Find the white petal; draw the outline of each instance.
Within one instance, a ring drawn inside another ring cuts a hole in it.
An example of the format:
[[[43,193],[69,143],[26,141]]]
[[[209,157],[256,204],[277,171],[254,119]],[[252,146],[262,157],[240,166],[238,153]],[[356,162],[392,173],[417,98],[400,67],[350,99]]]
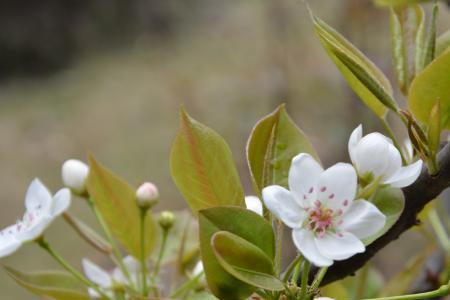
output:
[[[320,252],[323,256],[333,260],[344,260],[358,253],[361,253],[365,251],[365,247],[363,243],[354,235],[348,232],[344,232],[334,233],[326,233],[323,237],[315,238],[316,245]]]
[[[392,176],[399,171],[402,166],[402,161],[401,156],[399,151],[394,145],[390,144],[389,144],[388,148],[389,162],[386,169],[385,169],[383,178],[387,178]]]
[[[41,237],[44,232],[51,223],[53,219],[50,215],[44,215],[37,218],[30,224],[20,232],[18,234],[18,239],[23,242],[27,242],[36,240],[37,238]]]
[[[318,183],[318,199],[322,204],[335,210],[341,209],[342,212],[346,211],[351,203],[354,199],[357,189],[357,176],[355,170],[352,165],[345,163],[338,163],[324,171],[320,176]]]
[[[294,243],[297,248],[306,259],[316,266],[321,267],[329,266],[333,264],[333,260],[326,257],[321,254],[314,241],[314,236],[312,232],[308,230],[304,229],[296,229],[292,231],[292,236]]]
[[[111,277],[108,272],[105,271],[99,267],[99,266],[87,259],[83,259],[82,262],[83,269],[85,274],[88,279],[99,286],[103,288],[108,288],[112,286],[112,282]]]
[[[56,217],[60,215],[68,209],[70,205],[71,201],[71,194],[69,189],[65,188],[58,191],[53,198],[52,212],[52,216]]]
[[[245,198],[246,208],[262,216],[263,214],[263,208],[261,200],[258,197],[254,196],[246,196]]]
[[[27,211],[32,211],[37,209],[44,210],[49,210],[51,206],[52,200],[52,196],[48,189],[44,186],[40,180],[36,178],[31,183],[28,189],[26,195],[25,204]]]
[[[92,300],[93,299],[98,299],[102,297],[99,293],[92,288],[88,288],[88,293]]]
[[[293,158],[288,177],[289,183],[289,188],[292,193],[299,203],[304,207],[308,207],[312,205],[316,198],[317,182],[319,176],[323,171],[323,169],[317,161],[310,155],[305,153],[301,153]]]
[[[363,239],[372,235],[375,234],[382,229],[385,224],[386,220],[386,216],[380,212],[376,206],[369,202],[365,200],[358,200],[353,202],[349,209],[342,217],[342,222],[339,226],[339,230],[350,232],[360,239]]]
[[[123,260],[124,265],[128,270],[131,273],[136,273],[140,272],[141,268],[141,265],[139,261],[133,257],[131,256],[126,256]]]
[[[265,205],[276,217],[284,222],[288,226],[292,228],[299,228],[304,219],[306,215],[305,211],[299,205],[294,198],[291,192],[280,186],[274,185],[267,187],[263,189],[262,193]]]
[[[376,177],[382,176],[388,167],[390,162],[389,146],[390,144],[389,140],[381,134],[376,132],[364,136],[354,149],[353,154],[353,162],[355,165],[359,174],[364,175],[367,173],[372,173]]]
[[[0,233],[0,258],[8,256],[12,254],[19,249],[22,244],[19,240],[18,240],[11,234],[5,233],[8,228],[1,232]]]
[[[192,271],[192,276],[197,276],[204,272],[204,269],[202,261],[199,261],[195,266],[193,270]]]
[[[419,176],[421,172],[422,168],[422,160],[420,160],[410,165],[403,167],[400,168],[394,175],[389,178],[388,178],[382,183],[388,184],[394,187],[400,188],[408,186],[415,182]]]
[[[362,137],[363,131],[362,124],[359,125],[359,126],[355,128],[351,134],[351,135],[348,142],[348,149],[351,160],[354,163],[353,153],[356,146],[358,144]]]

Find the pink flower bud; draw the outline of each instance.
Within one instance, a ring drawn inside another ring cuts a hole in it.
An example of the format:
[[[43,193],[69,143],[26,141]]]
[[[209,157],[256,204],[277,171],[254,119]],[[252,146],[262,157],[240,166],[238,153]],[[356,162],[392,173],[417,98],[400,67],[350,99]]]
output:
[[[156,204],[158,200],[159,196],[159,192],[155,184],[149,182],[145,182],[137,189],[136,194],[136,198],[138,206],[142,208],[150,208]]]

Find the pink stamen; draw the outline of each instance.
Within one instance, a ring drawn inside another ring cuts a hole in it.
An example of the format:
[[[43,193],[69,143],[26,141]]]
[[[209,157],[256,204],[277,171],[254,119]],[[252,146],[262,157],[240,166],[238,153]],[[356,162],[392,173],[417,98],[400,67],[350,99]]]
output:
[[[314,203],[314,204],[318,209],[321,205],[321,202],[318,200],[317,199]]]
[[[346,206],[350,203],[349,202],[346,198],[346,200],[344,200],[343,205]]]
[[[338,231],[337,236],[342,238],[343,236],[343,235],[340,231],[339,233]]]
[[[326,191],[326,187],[324,186],[322,187],[321,187],[320,191],[323,192],[324,192]]]
[[[338,209],[336,212],[338,216],[341,216],[343,214],[343,210],[342,209]]]
[[[335,195],[334,194],[333,192],[332,194],[330,194],[328,198],[331,199],[333,199]]]
[[[311,187],[308,192],[311,193],[314,191],[313,187]]]

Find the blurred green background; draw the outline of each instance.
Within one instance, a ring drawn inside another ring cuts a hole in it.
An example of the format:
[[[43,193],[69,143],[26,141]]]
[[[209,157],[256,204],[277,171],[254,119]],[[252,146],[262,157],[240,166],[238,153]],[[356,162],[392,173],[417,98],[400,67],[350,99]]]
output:
[[[178,127],[178,107],[183,103],[193,117],[217,130],[229,142],[248,193],[252,194],[245,159],[246,140],[255,122],[284,102],[293,118],[309,136],[327,166],[341,159],[347,161],[346,143],[351,130],[363,121],[366,131],[381,130],[379,122],[355,97],[325,54],[315,36],[305,7],[300,0],[245,1],[195,0],[63,1],[0,1],[0,228],[12,223],[23,214],[23,201],[27,186],[34,177],[38,177],[54,191],[61,187],[60,166],[68,158],[86,159],[87,152],[93,153],[96,158],[136,186],[144,180],[154,181],[160,187],[161,203],[156,209],[181,209],[186,207],[169,174],[169,151]],[[313,0],[311,5],[316,14],[340,31],[364,52],[392,79],[388,11],[375,7],[369,0]],[[59,220],[48,231],[48,240],[79,268],[81,257],[88,257],[105,266],[109,263],[77,237],[65,223]],[[421,248],[422,239],[410,232],[377,255],[376,264],[388,278],[397,272],[411,256]],[[0,263],[25,271],[58,267],[34,245],[29,245]],[[35,299],[6,276],[4,272],[0,272],[0,299]],[[92,216],[82,201],[75,199],[72,211],[93,225]],[[442,2],[439,33],[450,27],[450,10]]]

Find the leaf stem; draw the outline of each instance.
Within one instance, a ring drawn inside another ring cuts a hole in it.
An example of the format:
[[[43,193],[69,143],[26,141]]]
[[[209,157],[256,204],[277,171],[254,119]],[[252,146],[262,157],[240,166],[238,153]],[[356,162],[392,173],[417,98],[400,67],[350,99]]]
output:
[[[160,271],[160,268],[165,249],[169,230],[165,229],[163,229],[163,233],[162,238],[160,249],[157,260],[155,264],[154,270],[152,276],[151,275],[152,281],[152,283],[154,287],[154,292],[156,297],[159,297],[159,293],[158,288],[157,288],[155,283],[155,279],[158,275]]]
[[[204,273],[203,271],[201,272],[190,279],[184,283],[173,292],[170,296],[171,299],[176,299],[180,298],[183,294],[190,290],[197,285],[201,277],[202,277]]]
[[[113,255],[115,257],[115,261],[118,266],[127,279],[127,280],[134,291],[136,288],[131,278],[129,271],[126,267],[123,262],[123,257],[120,251],[116,242],[115,241],[109,228],[106,224],[102,216],[97,208],[95,204],[91,199],[87,199],[87,202],[101,226],[111,246]]]
[[[367,299],[362,299],[365,300],[413,300],[428,299],[449,295],[450,293],[450,289],[448,285],[443,285],[438,289],[433,291],[422,293],[405,295],[388,297],[377,298]]]
[[[141,255],[140,259],[141,265],[141,279],[142,295],[145,297],[149,296],[148,295],[147,271],[146,257],[145,248],[145,222],[148,210],[148,209],[144,208],[140,208],[140,229]]]
[[[325,267],[321,268],[316,276],[315,280],[314,281],[311,286],[312,291],[313,290],[317,289],[320,285],[328,270],[328,267]]]
[[[110,299],[97,285],[93,283],[89,280],[82,274],[69,264],[61,255],[57,253],[43,237],[42,237],[35,242],[58,262],[62,267],[70,273],[78,280],[88,287],[93,289],[99,294],[106,299]]]
[[[303,256],[300,254],[297,255],[297,256],[290,264],[287,268],[284,275],[282,279],[283,282],[287,282],[287,281],[292,273],[294,269],[297,265],[301,265],[302,259],[303,261]]]
[[[283,235],[283,231],[284,227],[282,222],[279,220],[275,218],[274,221],[276,229],[276,244],[275,265],[275,271],[278,276],[281,272],[282,264],[282,255]]]
[[[301,288],[299,300],[304,300],[307,293],[308,287],[308,282],[310,269],[311,265],[309,261],[307,260],[305,260],[303,264],[303,268],[301,282]]]
[[[407,162],[402,149],[390,125],[385,118],[381,118],[381,122],[391,138],[395,146],[398,150],[401,156],[403,164],[406,164]]]

